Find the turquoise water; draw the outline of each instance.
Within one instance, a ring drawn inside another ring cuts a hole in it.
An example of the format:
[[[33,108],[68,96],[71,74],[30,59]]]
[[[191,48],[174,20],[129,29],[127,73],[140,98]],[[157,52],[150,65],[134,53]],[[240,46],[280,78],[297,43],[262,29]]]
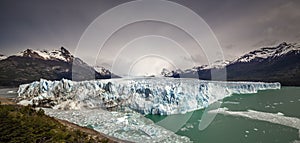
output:
[[[188,119],[180,129],[176,130],[176,134],[189,137],[192,141],[202,143],[226,142],[231,143],[238,143],[242,142],[257,143],[262,142],[273,143],[277,142],[281,143],[299,141],[299,135],[300,137],[299,129],[294,127],[284,125],[246,117],[242,116],[237,116],[222,114],[218,114],[207,128],[203,130],[198,129],[204,110],[198,110],[191,113],[180,115],[172,115],[170,123],[162,125],[164,128],[170,129],[180,123],[183,118],[188,117]],[[222,103],[221,108],[228,108],[228,111],[246,112],[250,109],[264,113],[274,113],[275,116],[282,116],[281,113],[286,117],[300,118],[300,87],[283,87],[279,90],[273,90],[259,91],[258,93],[254,94],[234,95],[223,100]],[[147,115],[146,117],[157,123],[171,116]]]

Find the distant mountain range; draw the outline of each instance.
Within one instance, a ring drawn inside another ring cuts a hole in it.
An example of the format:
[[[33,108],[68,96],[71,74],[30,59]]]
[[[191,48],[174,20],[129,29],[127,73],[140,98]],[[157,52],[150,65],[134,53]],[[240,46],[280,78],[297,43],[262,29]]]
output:
[[[254,81],[275,82],[279,82],[283,85],[287,85],[300,86],[300,45],[293,43],[288,43],[284,42],[274,47],[266,47],[252,51],[232,61],[217,61],[211,65],[203,65],[184,70],[178,69],[174,71],[170,71],[166,69],[162,70],[161,74],[166,77],[183,78],[198,78],[207,80],[211,80],[211,71],[217,73],[226,70],[227,74],[227,80],[232,81]],[[0,53],[0,86],[17,86],[23,83],[27,83],[38,80],[42,78],[50,80],[59,80],[63,78],[75,80],[104,79],[119,77],[103,67],[96,66],[92,67],[80,59],[74,56],[65,48],[62,47],[58,50],[54,50],[50,51],[44,50],[43,51],[28,49],[14,55],[9,56],[1,55]]]
[[[79,58],[75,57],[65,48],[61,47],[59,50],[47,51],[48,50],[38,51],[40,50],[27,49],[19,53],[7,57],[3,55],[0,55],[0,86],[16,86],[23,83],[26,83],[38,80],[41,78],[52,80],[58,80],[63,78],[77,80],[100,79],[105,79],[117,76],[111,74],[109,71],[102,67],[92,67],[87,64]],[[73,67],[73,73],[71,72]]]
[[[209,80],[211,79],[211,71],[214,70],[214,72],[220,72],[226,70],[227,74],[227,80],[234,81],[254,81],[275,82],[279,82],[283,85],[287,85],[300,86],[300,46],[295,43],[288,43],[284,42],[274,47],[266,47],[256,50],[250,52],[232,61],[218,61],[211,65],[206,65],[190,68],[192,69],[169,71],[165,68],[161,73],[162,75],[167,77],[184,78],[197,78]]]

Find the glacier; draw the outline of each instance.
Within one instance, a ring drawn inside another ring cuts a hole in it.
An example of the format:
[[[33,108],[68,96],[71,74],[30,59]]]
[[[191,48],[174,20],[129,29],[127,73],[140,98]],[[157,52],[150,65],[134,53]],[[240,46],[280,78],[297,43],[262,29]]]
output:
[[[181,114],[203,108],[217,101],[234,94],[242,94],[255,93],[260,90],[273,89],[280,89],[280,83],[246,82],[231,82],[209,81],[193,79],[157,78],[121,78],[119,79],[93,80],[89,81],[74,81],[63,79],[59,81],[51,81],[43,79],[27,84],[20,85],[18,91],[18,104],[25,105],[29,104],[35,107],[41,107],[47,115],[74,123],[84,127],[88,127],[104,134],[124,140],[135,142],[191,142],[189,138],[175,134],[174,132],[166,129],[156,124],[152,121],[143,116],[147,114],[157,114],[162,115]]]
[[[18,91],[19,104],[25,105],[30,104],[39,107],[49,107],[55,109],[71,110],[100,108],[113,109],[120,109],[129,108],[142,114],[157,114],[161,115],[182,114],[199,109],[202,109],[215,102],[233,94],[242,94],[255,93],[260,90],[273,89],[280,89],[280,83],[248,82],[236,82],[214,81],[209,81],[194,79],[157,78],[122,78],[118,79],[97,80],[85,81],[81,81],[77,82],[69,80],[63,79],[59,81],[51,81],[43,79],[27,84],[20,85]]]

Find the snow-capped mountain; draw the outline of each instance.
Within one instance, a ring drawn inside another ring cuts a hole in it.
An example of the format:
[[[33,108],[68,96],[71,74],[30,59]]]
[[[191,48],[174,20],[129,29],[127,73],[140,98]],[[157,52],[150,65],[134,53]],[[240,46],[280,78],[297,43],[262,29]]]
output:
[[[162,75],[166,77],[172,76],[172,75],[171,71],[165,68],[163,68],[161,74]]]
[[[295,43],[289,43],[283,42],[277,46],[271,47],[264,47],[257,50],[252,51],[234,60],[230,61],[218,61],[211,65],[204,65],[187,69],[182,72],[178,73],[175,71],[169,71],[168,73],[165,68],[163,76],[170,77],[184,77],[206,79],[211,79],[211,71],[213,70],[216,72],[226,69],[227,73],[227,80],[232,80],[263,81],[269,82],[270,81],[278,81],[285,85],[300,85],[300,45]]]
[[[291,43],[289,44],[285,42],[284,42],[279,45],[275,47],[266,47],[256,50],[250,52],[238,58],[231,63],[242,62],[250,62],[254,60],[259,61],[261,61],[265,59],[271,58],[275,58],[280,56],[284,56],[286,54],[290,52],[296,52],[296,54],[300,53],[300,46],[295,43]]]
[[[166,77],[168,77],[174,75],[175,73],[180,74],[184,72],[180,69],[174,70],[176,71],[171,71],[165,68],[163,68],[161,74],[162,75]]]
[[[226,60],[224,61],[216,61],[212,64],[210,65],[206,65],[196,66],[192,68],[183,70],[179,69],[174,70],[170,70],[165,68],[162,69],[161,75],[167,77],[171,77],[175,75],[176,74],[192,73],[195,74],[200,70],[204,70],[215,69],[213,68],[218,69],[220,69],[225,67],[231,62]]]
[[[13,55],[7,57],[5,56],[0,56],[0,85],[5,86],[16,86],[22,83],[26,83],[31,82],[35,80],[39,80],[41,78],[52,80],[59,80],[63,78],[68,79],[78,80],[97,79],[103,79],[111,78],[111,73],[107,70],[105,68],[101,68],[101,72],[99,72],[90,66],[79,58],[73,56],[68,50],[62,47],[58,50],[54,50],[50,51],[44,50],[40,51],[40,50],[27,49],[23,51]]]
[[[55,50],[49,51],[45,50],[39,51],[40,50],[27,49],[12,56],[28,57],[33,58],[37,58],[45,60],[59,60],[67,62],[71,62],[72,61],[74,57],[73,56],[68,50],[63,47],[61,47],[60,50]]]
[[[189,71],[189,70],[193,71],[200,70],[210,69],[217,68],[215,69],[223,68],[229,64],[230,63],[231,63],[230,61],[226,60],[222,61],[224,60],[219,60],[214,62],[210,65],[203,65],[194,67],[191,69],[187,69],[184,71]]]
[[[94,66],[94,69],[99,73],[102,75],[111,75],[111,72],[107,69],[101,66]]]

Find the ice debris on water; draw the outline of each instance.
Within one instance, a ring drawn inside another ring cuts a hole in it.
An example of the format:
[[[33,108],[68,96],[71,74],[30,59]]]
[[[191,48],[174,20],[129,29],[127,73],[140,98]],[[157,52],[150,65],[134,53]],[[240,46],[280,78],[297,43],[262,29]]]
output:
[[[77,124],[81,126],[88,127],[92,128],[97,131],[105,134],[111,136],[124,140],[135,142],[143,142],[148,143],[156,142],[160,143],[169,142],[176,142],[180,143],[191,142],[189,138],[182,136],[177,135],[171,131],[165,129],[155,124],[149,119],[146,118],[140,114],[135,112],[110,112],[105,110],[99,109],[93,109],[71,110],[59,110],[44,108],[46,114],[64,120]]]

